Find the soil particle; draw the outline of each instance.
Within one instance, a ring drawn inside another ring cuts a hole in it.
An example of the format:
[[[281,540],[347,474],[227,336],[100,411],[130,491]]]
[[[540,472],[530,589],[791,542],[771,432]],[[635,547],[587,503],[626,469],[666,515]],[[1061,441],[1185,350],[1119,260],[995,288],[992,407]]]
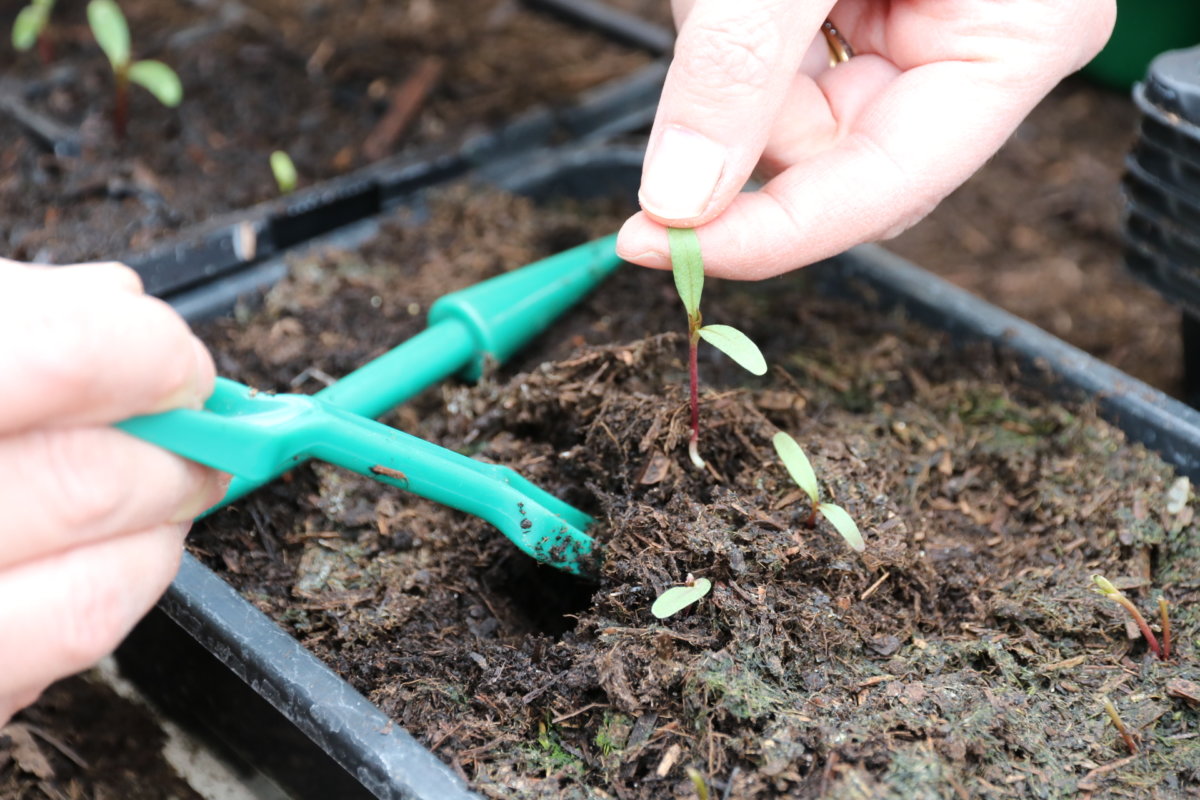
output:
[[[705,312],[743,327],[762,347],[773,370],[764,379],[748,379],[714,350],[702,350],[702,452],[713,471],[696,471],[689,463],[682,309],[665,274],[629,268],[620,272],[522,357],[471,387],[447,381],[395,412],[387,421],[433,442],[509,467],[592,515],[605,554],[593,584],[538,566],[487,524],[326,466],[308,466],[196,526],[193,551],[490,797],[692,797],[685,767],[697,767],[717,793],[746,797],[1128,796],[1187,797],[1200,774],[1196,711],[1178,687],[1195,680],[1197,547],[1193,500],[1180,507],[1171,470],[1076,402],[1051,399],[988,346],[962,346],[898,317],[813,295],[803,274],[754,286],[710,282]],[[223,374],[279,390],[316,369],[338,377],[421,328],[418,314],[438,295],[612,229],[623,211],[573,207],[543,208],[493,192],[458,188],[432,199],[426,213],[400,221],[362,251],[312,256],[268,296],[264,309],[207,329]],[[865,533],[867,552],[857,557],[824,520],[808,528],[808,507],[776,459],[769,439],[778,429],[792,433],[811,456],[825,497],[845,507]],[[1089,590],[1093,573],[1137,579],[1128,593],[1147,611],[1159,592],[1171,599],[1178,656],[1156,662],[1126,632],[1118,607]],[[655,597],[691,574],[714,582],[708,597],[661,623],[648,612]],[[1100,697],[1110,697],[1145,747],[1132,761],[1104,713]],[[269,332],[286,318],[297,321],[285,341]]]

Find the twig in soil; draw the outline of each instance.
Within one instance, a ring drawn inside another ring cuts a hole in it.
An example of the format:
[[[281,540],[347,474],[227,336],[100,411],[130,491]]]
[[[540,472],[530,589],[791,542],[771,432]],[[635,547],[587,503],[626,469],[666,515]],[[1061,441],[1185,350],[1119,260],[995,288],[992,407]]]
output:
[[[1136,755],[1139,751],[1135,740],[1124,724],[1114,704],[1106,696],[1103,700],[1104,708],[1112,722],[1122,737],[1126,746],[1132,755]]]
[[[1077,785],[1077,790],[1089,792],[1094,791],[1100,787],[1095,783],[1095,779],[1107,773],[1120,768],[1134,761],[1139,756],[1135,755],[1131,755],[1093,769],[1082,778]]]
[[[1164,598],[1160,597],[1158,603],[1160,618],[1160,625],[1162,636],[1162,660],[1169,660],[1171,655],[1172,638],[1172,634],[1168,611],[1168,601]]]
[[[870,598],[890,576],[890,572],[884,572],[884,574],[861,594],[859,598],[860,602]]]
[[[1109,581],[1101,575],[1094,575],[1092,579],[1097,592],[1113,600],[1123,607],[1135,622],[1146,641],[1149,648],[1159,660],[1166,660],[1157,638],[1140,612],[1132,602]]]
[[[391,92],[387,111],[364,141],[363,154],[368,160],[377,160],[390,153],[396,142],[411,123],[439,80],[445,63],[437,56],[426,56],[408,78]]]

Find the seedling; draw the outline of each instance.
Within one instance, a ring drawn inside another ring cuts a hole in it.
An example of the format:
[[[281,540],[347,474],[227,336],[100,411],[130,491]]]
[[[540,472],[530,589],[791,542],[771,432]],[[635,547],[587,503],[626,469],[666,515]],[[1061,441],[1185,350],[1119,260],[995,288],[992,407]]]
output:
[[[1093,574],[1094,589],[1100,594],[1113,600],[1123,607],[1134,621],[1145,639],[1150,650],[1161,660],[1165,660],[1168,656],[1161,647],[1157,638],[1145,619],[1132,601],[1103,576]],[[1160,604],[1160,613],[1165,617],[1165,604]],[[1164,629],[1164,635],[1169,636],[1169,624]]]
[[[755,375],[764,375],[767,368],[762,352],[744,333],[728,325],[702,325],[702,316],[699,308],[704,278],[704,269],[698,236],[692,228],[667,228],[675,286],[688,315],[691,434],[689,442],[689,455],[693,464],[701,470],[706,465],[698,452],[699,431],[698,342],[703,339],[731,357],[735,362]]]
[[[51,13],[56,0],[33,0],[30,4],[22,9],[15,18],[12,30],[12,43],[17,50],[26,51],[37,45],[40,58],[45,65],[53,59],[53,49],[47,31]]]
[[[692,783],[695,791],[697,800],[709,800],[710,794],[705,780],[701,772],[692,766],[688,766],[684,770]]]
[[[1127,729],[1114,704],[1107,697],[1102,699],[1104,708],[1111,721],[1122,737],[1127,748],[1133,756],[1138,753],[1138,747],[1133,736]]]
[[[673,615],[707,595],[711,588],[711,582],[705,578],[693,578],[690,574],[685,585],[670,588],[663,592],[655,601],[650,611],[657,619],[664,619]]]
[[[839,506],[832,503],[824,503],[820,501],[819,487],[814,469],[799,444],[787,433],[777,432],[772,440],[773,444],[785,467],[794,481],[807,495],[810,501],[810,513],[806,524],[810,527],[814,526],[818,515],[823,516],[837,531],[845,541],[847,545],[857,552],[864,552],[865,543],[857,525],[847,512]]]
[[[271,153],[270,158],[270,166],[281,194],[287,194],[294,190],[298,181],[298,173],[292,160],[286,152],[278,150]]]
[[[1171,655],[1172,643],[1172,631],[1168,613],[1168,601],[1161,596],[1158,600],[1158,605],[1160,617],[1160,625],[1162,637],[1162,660],[1169,660]]]
[[[176,73],[168,65],[156,60],[132,61],[129,29],[123,14],[114,0],[90,0],[87,9],[89,24],[95,39],[107,57],[113,70],[115,85],[115,102],[113,118],[114,130],[118,138],[125,138],[128,114],[128,87],[131,82],[141,86],[167,107],[176,107],[182,99],[182,85]]]

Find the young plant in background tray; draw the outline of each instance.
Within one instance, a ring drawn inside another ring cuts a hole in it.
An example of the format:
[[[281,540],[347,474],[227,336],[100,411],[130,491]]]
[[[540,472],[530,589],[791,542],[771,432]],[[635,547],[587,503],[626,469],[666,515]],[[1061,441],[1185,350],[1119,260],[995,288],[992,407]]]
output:
[[[694,578],[689,574],[685,584],[667,589],[656,599],[651,609],[651,613],[658,619],[664,619],[673,615],[703,598],[711,589],[711,582],[705,578]]]
[[[53,49],[48,32],[50,16],[56,0],[33,0],[29,5],[21,9],[14,21],[11,37],[14,47],[19,51],[26,51],[37,45],[39,56],[43,64],[48,64],[53,58]]]
[[[1164,640],[1161,646],[1158,639],[1143,616],[1130,599],[1107,579],[1100,575],[1093,575],[1092,580],[1096,592],[1117,602],[1128,613],[1135,623],[1146,641],[1149,648],[1159,660],[1167,660],[1170,656],[1170,626],[1167,614],[1167,605],[1165,600],[1160,601],[1159,608],[1162,621]]]
[[[129,28],[123,14],[114,0],[90,0],[87,9],[88,21],[95,39],[108,58],[113,71],[115,84],[114,130],[118,138],[124,138],[128,119],[128,89],[130,82],[142,86],[167,107],[176,107],[182,99],[182,85],[176,73],[168,65],[156,60],[132,60]]]
[[[298,174],[295,166],[290,156],[285,151],[277,150],[272,152],[269,159],[271,170],[281,194],[288,194],[296,188],[298,181]]]
[[[849,514],[841,507],[832,503],[824,503],[820,501],[819,487],[815,471],[799,444],[788,433],[778,432],[773,438],[772,442],[782,462],[792,478],[810,499],[810,514],[806,524],[810,527],[814,526],[818,515],[823,516],[837,531],[845,541],[847,545],[857,552],[864,552],[865,543],[857,525]]]
[[[668,235],[675,286],[688,315],[691,434],[689,442],[689,455],[696,468],[704,469],[705,463],[698,453],[699,432],[698,343],[703,339],[731,357],[735,362],[755,375],[764,375],[767,369],[765,360],[760,350],[744,333],[728,325],[703,325],[700,310],[700,302],[704,279],[704,269],[698,236],[692,228],[668,228]]]

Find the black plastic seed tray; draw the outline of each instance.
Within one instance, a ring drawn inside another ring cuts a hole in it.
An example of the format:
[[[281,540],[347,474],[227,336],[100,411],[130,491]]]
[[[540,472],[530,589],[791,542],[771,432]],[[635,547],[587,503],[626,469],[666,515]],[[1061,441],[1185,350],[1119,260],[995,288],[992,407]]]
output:
[[[473,796],[452,771],[199,562],[188,555],[178,577],[155,612],[136,629],[118,653],[123,669],[160,705],[199,726],[298,798],[365,797],[449,800]],[[1035,327],[878,248],[867,245],[805,271],[819,292],[858,297],[866,304],[903,306],[913,317],[965,339],[992,341],[1018,354],[1029,367],[1030,375],[1091,399],[1132,438],[1148,445],[1193,478],[1200,477],[1200,414]],[[537,198],[558,195],[581,197],[615,193],[633,199],[640,177],[642,150],[636,147],[592,147],[533,152],[489,165],[473,177]],[[395,204],[420,204],[419,190]]]
[[[666,63],[655,63],[627,77],[584,93],[575,104],[559,109],[542,108],[529,111],[498,130],[477,135],[449,149],[427,150],[378,162],[351,174],[322,183],[279,200],[270,201],[191,230],[170,241],[124,258],[142,277],[148,291],[171,301],[182,300],[189,305],[205,302],[197,298],[207,291],[214,301],[206,304],[216,310],[232,302],[230,283],[220,280],[239,273],[238,292],[250,290],[277,274],[259,266],[280,253],[347,226],[375,217],[419,188],[462,175],[482,165],[554,143],[591,141],[645,128],[651,123],[666,71]]]

